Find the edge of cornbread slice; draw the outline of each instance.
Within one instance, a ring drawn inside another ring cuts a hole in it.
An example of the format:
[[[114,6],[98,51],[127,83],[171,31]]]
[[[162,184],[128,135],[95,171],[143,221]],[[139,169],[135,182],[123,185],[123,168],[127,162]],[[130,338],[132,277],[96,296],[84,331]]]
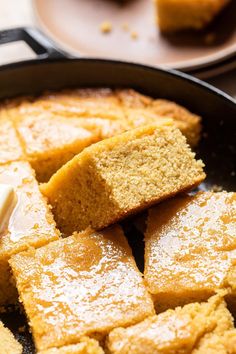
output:
[[[52,348],[38,352],[38,354],[104,354],[104,352],[98,341],[95,340],[88,337],[83,337],[85,338],[81,338],[79,343],[77,344],[73,344],[66,346],[65,346],[58,348]]]
[[[0,320],[0,353],[3,354],[22,354],[23,350],[23,349],[21,345],[15,338],[10,330],[4,326],[2,322]]]
[[[211,22],[214,18],[230,1],[230,0],[166,0],[154,0],[157,11],[157,18],[160,29],[165,32],[169,32],[181,30],[186,29],[202,29]]]
[[[94,229],[101,229],[127,216],[172,196],[179,192],[190,189],[198,185],[205,177],[203,170],[203,162],[194,160],[195,155],[186,143],[186,139],[179,130],[173,127],[172,122],[165,121],[161,124],[156,124],[140,127],[95,144],[87,148],[80,154],[75,157],[54,174],[48,183],[41,185],[41,190],[52,206],[55,219],[60,229],[66,234],[86,229],[89,225]]]

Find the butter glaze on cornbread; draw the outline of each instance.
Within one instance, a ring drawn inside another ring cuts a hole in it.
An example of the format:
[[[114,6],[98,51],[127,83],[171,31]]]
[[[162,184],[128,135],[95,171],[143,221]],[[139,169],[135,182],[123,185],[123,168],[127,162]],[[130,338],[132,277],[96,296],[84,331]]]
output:
[[[190,302],[201,301],[206,299],[222,288],[226,288],[233,301],[236,294],[235,279],[232,272],[235,268],[236,252],[236,193],[222,192],[218,193],[208,192],[200,192],[194,196],[185,195],[176,197],[149,210],[147,229],[145,237],[145,280],[150,292],[154,297],[157,310],[160,311]]]
[[[49,202],[52,206],[55,219],[60,229],[66,234],[85,229],[89,226],[95,229],[101,229],[133,213],[146,208],[151,205],[176,194],[181,191],[189,189],[199,184],[205,177],[202,167],[203,163],[194,159],[194,155],[189,148],[184,137],[179,130],[173,127],[171,122],[160,125],[150,125],[134,129],[112,138],[104,140],[87,148],[80,154],[75,157],[65,165],[52,177],[48,183],[41,186],[42,193],[47,197]]]
[[[104,354],[102,347],[100,347],[98,342],[96,340],[88,338],[89,337],[85,337],[80,340],[80,343],[61,347],[62,348],[53,348],[46,350],[44,350],[37,353],[39,354]]]
[[[117,328],[110,333],[107,341],[108,353],[113,354],[175,354],[179,353],[190,354],[215,354],[220,353],[224,354],[235,353],[236,347],[236,330],[234,327],[233,319],[224,302],[220,296],[216,296],[209,299],[208,303],[195,303],[186,305],[182,308],[178,307],[174,310],[168,310],[158,315],[152,316],[137,324],[127,328]]]
[[[0,165],[0,183],[10,185],[14,188],[17,198],[17,203],[10,217],[8,225],[0,235],[0,305],[10,304],[15,303],[17,298],[16,291],[10,280],[10,272],[8,262],[9,258],[14,254],[27,249],[32,246],[39,247],[44,245],[53,240],[58,239],[59,235],[51,212],[39,190],[38,184],[35,179],[34,172],[31,168],[28,162],[19,161],[3,165]]]
[[[0,320],[0,353],[3,354],[22,354],[23,350],[23,349],[20,343],[15,339],[13,335],[8,328],[4,327],[3,323]]]
[[[105,336],[109,331],[118,326],[127,326],[138,322],[149,316],[154,314],[153,302],[144,285],[141,273],[138,270],[127,241],[119,227],[115,226],[96,233],[88,231],[51,243],[39,249],[26,251],[12,257],[10,261],[19,294],[29,320],[36,346],[38,350],[44,350],[54,347],[58,347],[78,343],[81,337],[88,335],[98,338]]]
[[[157,13],[158,23],[161,30],[169,32],[181,30],[186,29],[201,29],[211,22],[216,15],[231,1],[229,0],[154,0],[157,9]]]

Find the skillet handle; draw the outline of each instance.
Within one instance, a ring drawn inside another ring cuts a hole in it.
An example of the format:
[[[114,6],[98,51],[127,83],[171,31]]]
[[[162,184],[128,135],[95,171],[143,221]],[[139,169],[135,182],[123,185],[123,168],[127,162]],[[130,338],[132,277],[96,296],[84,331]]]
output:
[[[56,47],[53,42],[48,39],[40,30],[34,28],[26,27],[20,27],[18,28],[9,29],[0,31],[0,45],[12,42],[20,41],[24,41],[37,55],[37,59],[48,59],[67,58],[70,56],[64,52]]]

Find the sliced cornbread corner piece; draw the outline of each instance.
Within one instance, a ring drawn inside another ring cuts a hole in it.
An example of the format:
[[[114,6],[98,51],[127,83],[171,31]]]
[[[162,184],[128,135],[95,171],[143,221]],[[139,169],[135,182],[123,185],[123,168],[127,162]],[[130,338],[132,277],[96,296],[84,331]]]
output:
[[[62,231],[67,234],[84,229],[89,226],[95,229],[101,229],[131,214],[144,209],[151,205],[176,194],[181,191],[189,189],[197,185],[204,179],[205,175],[202,169],[203,163],[194,159],[194,155],[190,150],[183,135],[173,127],[172,123],[166,122],[166,124],[144,126],[102,141],[86,149],[61,168],[50,180],[47,184],[41,186],[42,192],[48,199],[53,208],[55,219]]]
[[[133,90],[129,89],[130,90],[118,90],[117,94],[123,106],[129,109],[140,109],[140,116],[141,110],[146,111],[146,115],[153,116],[155,119],[155,113],[158,120],[161,117],[167,117],[173,119],[174,123],[181,131],[186,137],[189,144],[193,147],[197,145],[200,139],[201,129],[201,117],[197,115],[192,113],[188,110],[180,105],[168,100],[160,99],[153,99],[149,97],[142,95],[137,92]]]
[[[166,0],[154,0],[156,5],[157,13],[157,17],[159,26],[162,31],[170,32],[187,29],[194,29],[198,30],[203,28],[211,22],[214,18],[230,1],[230,0]]]
[[[150,292],[154,297],[156,308],[160,311],[190,302],[205,300],[221,288],[232,288],[233,278],[230,283],[229,275],[233,266],[232,262],[236,259],[236,193],[222,192],[218,193],[208,192],[199,192],[194,196],[182,195],[167,201],[149,210],[147,229],[145,237],[145,280]],[[235,299],[236,291],[230,295]]]
[[[96,340],[86,337],[82,338],[78,344],[73,344],[65,346],[58,348],[52,348],[38,352],[38,354],[104,354],[104,352],[102,348]]]
[[[10,263],[17,286],[18,291],[28,317],[37,349],[42,350],[77,343],[83,335],[100,338],[106,335],[109,331],[118,326],[127,326],[138,322],[154,313],[153,302],[144,285],[142,276],[137,267],[133,258],[132,253],[121,229],[117,225],[97,233],[89,230],[49,244],[39,249],[26,251],[12,257]]]
[[[176,353],[201,354],[213,354],[217,351],[203,351],[204,348],[222,350],[217,353],[227,354],[236,352],[226,351],[235,343],[236,335],[236,331],[234,328],[233,319],[224,302],[220,296],[214,296],[205,303],[194,303],[186,305],[183,307],[178,307],[174,310],[168,310],[158,315],[152,316],[137,324],[127,328],[119,328],[115,329],[109,334],[107,342],[108,352],[112,354],[171,354]],[[221,342],[221,346],[217,345]]]
[[[58,239],[59,235],[54,222],[51,212],[39,190],[39,188],[34,176],[34,172],[27,162],[20,161],[2,165],[0,165],[0,184],[6,184],[10,187],[14,188],[16,198],[16,202],[10,212],[8,220],[1,232],[0,237],[0,305],[10,304],[15,303],[17,297],[15,287],[11,284],[10,277],[10,272],[8,262],[11,255],[17,253],[30,247],[39,247],[53,240]]]
[[[15,338],[8,328],[5,327],[1,321],[0,322],[0,353],[3,354],[22,354],[23,350],[22,346],[21,345]]]
[[[1,117],[2,113],[1,111],[0,113],[0,165],[3,164],[14,161],[23,159],[24,153],[23,155],[23,150],[13,125],[11,121],[8,119]]]

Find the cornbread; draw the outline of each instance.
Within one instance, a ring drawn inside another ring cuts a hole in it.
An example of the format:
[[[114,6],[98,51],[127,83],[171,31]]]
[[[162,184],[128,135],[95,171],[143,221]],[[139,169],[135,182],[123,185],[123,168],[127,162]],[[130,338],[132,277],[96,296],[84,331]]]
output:
[[[10,279],[10,272],[8,262],[10,256],[26,249],[31,246],[35,247],[39,247],[53,240],[58,239],[58,233],[51,212],[39,190],[39,188],[34,176],[34,173],[30,166],[27,162],[20,161],[2,165],[0,165],[0,184],[6,184],[14,188],[16,196],[16,204],[10,216],[8,224],[4,230],[0,233],[0,306],[7,304],[15,303],[17,297],[15,287],[12,286]]]
[[[10,263],[17,286],[18,291],[28,317],[37,350],[43,350],[78,343],[81,337],[86,336],[96,337],[100,339],[115,327],[132,325],[142,320],[146,317],[154,314],[153,302],[144,285],[142,277],[134,261],[131,250],[121,230],[117,225],[97,233],[88,230],[51,243],[36,250],[32,249],[11,257]]]
[[[174,310],[168,310],[158,315],[153,316],[146,319],[142,322],[127,328],[118,328],[113,330],[109,335],[107,342],[108,352],[111,354],[175,354],[179,353],[192,354],[215,354],[219,353],[226,354],[232,354],[236,352],[236,329],[234,328],[233,319],[220,296],[216,296],[209,299],[208,303],[194,303],[186,305],[183,307],[178,307]]]
[[[161,311],[191,302],[205,300],[222,288],[227,288],[232,302],[235,298],[236,282],[232,272],[234,268],[233,264],[236,258],[236,193],[221,192],[217,193],[209,192],[199,192],[194,196],[184,195],[176,197],[149,210],[147,229],[145,237],[145,270],[144,275],[147,286],[154,299],[157,311]]]
[[[23,350],[23,349],[20,343],[15,339],[13,335],[8,328],[4,327],[3,323],[0,320],[0,353],[3,354],[22,354]]]
[[[201,129],[201,118],[197,115],[192,113],[185,108],[173,102],[167,100],[159,99],[152,99],[137,92],[131,89],[124,90],[118,90],[116,91],[122,105],[127,108],[133,108],[145,110],[147,114],[157,115],[157,117],[167,117],[173,119],[175,126],[180,129],[182,133],[186,136],[188,142],[193,148],[197,145],[200,139]]]
[[[19,160],[23,158],[23,150],[20,143],[15,130],[11,121],[6,119],[1,119],[1,111],[0,114],[0,165],[3,164],[17,160]]]
[[[154,0],[156,5],[158,22],[159,26],[161,30],[169,32],[187,29],[194,29],[198,30],[203,28],[211,22],[214,18],[229,2],[229,0]]]
[[[43,182],[48,181],[52,174],[54,173],[64,164],[87,146],[101,139],[100,131],[94,129],[89,129],[81,126],[81,122],[75,118],[44,116],[42,118],[39,116],[34,117],[26,115],[18,119],[16,125],[24,147],[25,147],[25,153],[31,165],[35,170],[38,181]]]
[[[183,135],[169,123],[158,125],[149,125],[137,128],[111,138],[102,141],[87,148],[80,154],[76,156],[59,170],[48,183],[41,186],[42,193],[47,197],[52,206],[55,219],[60,229],[66,234],[85,229],[89,226],[95,229],[101,229],[131,214],[144,209],[153,204],[172,196],[181,191],[188,190],[199,184],[204,179],[205,175],[202,169],[203,163],[194,159],[194,155],[190,150]]]
[[[52,349],[44,350],[37,353],[39,354],[104,354],[104,353],[103,349],[99,346],[99,344],[96,340],[84,337],[81,341],[80,339],[80,343],[61,347],[62,348],[50,348]]]

